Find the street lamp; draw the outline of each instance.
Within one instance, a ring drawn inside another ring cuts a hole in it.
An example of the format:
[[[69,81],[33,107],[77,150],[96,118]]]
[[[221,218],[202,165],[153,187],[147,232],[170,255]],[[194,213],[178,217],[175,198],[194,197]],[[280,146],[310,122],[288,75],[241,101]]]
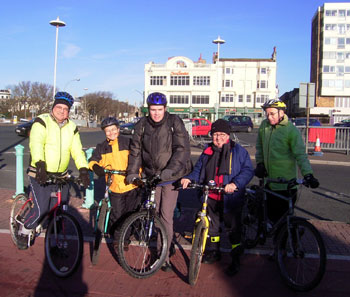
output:
[[[216,62],[217,68],[217,75],[218,97],[218,101],[219,102],[215,103],[215,108],[216,116],[215,114],[216,120],[217,120],[219,116],[220,95],[221,93],[219,90],[220,83],[219,78],[219,68],[220,50],[220,44],[224,44],[225,42],[225,40],[221,39],[219,35],[217,39],[212,41],[215,44],[217,44],[217,58]]]
[[[55,20],[50,21],[50,25],[51,25],[56,27],[56,38],[55,51],[55,55],[54,72],[54,79],[53,96],[53,100],[55,95],[56,89],[56,73],[57,61],[57,57],[58,39],[58,31],[59,27],[64,27],[66,24],[57,17],[57,19]]]

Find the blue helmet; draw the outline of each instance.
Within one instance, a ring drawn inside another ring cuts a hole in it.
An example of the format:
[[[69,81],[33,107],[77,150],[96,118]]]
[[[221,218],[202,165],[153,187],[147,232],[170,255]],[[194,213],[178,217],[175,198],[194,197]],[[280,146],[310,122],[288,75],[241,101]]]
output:
[[[165,95],[161,93],[155,92],[156,93],[151,93],[147,98],[147,102],[148,106],[153,105],[161,105],[166,106],[167,104],[167,100]]]
[[[57,92],[55,96],[55,101],[58,100],[57,103],[62,103],[68,105],[70,107],[72,106],[74,102],[74,98],[69,93],[65,92]],[[54,102],[54,106],[55,104]]]

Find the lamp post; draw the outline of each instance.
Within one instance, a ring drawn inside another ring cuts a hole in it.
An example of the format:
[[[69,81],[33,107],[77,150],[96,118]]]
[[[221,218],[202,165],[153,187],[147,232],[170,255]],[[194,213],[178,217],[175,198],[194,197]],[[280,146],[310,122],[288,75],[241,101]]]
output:
[[[219,116],[220,95],[221,93],[219,90],[220,83],[219,80],[219,68],[220,50],[220,44],[224,44],[225,42],[225,40],[221,39],[219,35],[217,39],[212,41],[215,44],[217,44],[217,59],[215,62],[217,66],[217,77],[218,95],[218,99],[217,103],[214,104],[215,108],[215,114],[216,112],[215,119],[216,120],[217,120]]]
[[[54,71],[54,79],[53,96],[53,100],[56,92],[56,75],[57,61],[57,57],[58,39],[58,31],[59,27],[64,27],[66,24],[57,17],[57,19],[55,20],[50,21],[50,25],[55,26],[56,28],[56,37],[55,50],[55,54]]]

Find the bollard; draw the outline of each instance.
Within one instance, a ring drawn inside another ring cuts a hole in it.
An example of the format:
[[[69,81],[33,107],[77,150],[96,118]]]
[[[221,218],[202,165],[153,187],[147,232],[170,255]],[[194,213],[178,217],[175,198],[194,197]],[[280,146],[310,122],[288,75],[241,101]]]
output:
[[[90,177],[90,184],[88,188],[86,189],[84,203],[82,204],[82,208],[91,209],[94,205],[94,185],[93,172],[90,171],[89,173]],[[92,148],[88,148],[90,149],[86,150],[86,155],[88,161],[92,155],[94,149]]]
[[[15,146],[16,154],[16,192],[13,198],[20,194],[24,193],[24,187],[23,168],[23,156],[24,146],[19,144],[20,145]]]

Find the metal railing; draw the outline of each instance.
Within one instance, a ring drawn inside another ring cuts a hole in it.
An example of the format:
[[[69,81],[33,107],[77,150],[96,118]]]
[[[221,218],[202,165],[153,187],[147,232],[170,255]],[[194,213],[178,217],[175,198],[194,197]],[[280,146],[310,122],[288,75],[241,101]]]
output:
[[[340,151],[344,152],[348,155],[349,155],[350,149],[350,127],[339,127],[329,126],[331,127],[323,126],[312,126],[314,127],[309,127],[309,129],[313,128],[322,129],[335,129],[335,136],[334,143],[324,143],[320,142],[320,144],[321,150],[326,151]],[[305,139],[306,137],[306,128],[305,126],[303,127],[298,127],[298,128],[302,135],[305,145],[306,143]],[[312,151],[315,147],[316,142],[310,142],[310,140],[307,144],[308,152]]]

